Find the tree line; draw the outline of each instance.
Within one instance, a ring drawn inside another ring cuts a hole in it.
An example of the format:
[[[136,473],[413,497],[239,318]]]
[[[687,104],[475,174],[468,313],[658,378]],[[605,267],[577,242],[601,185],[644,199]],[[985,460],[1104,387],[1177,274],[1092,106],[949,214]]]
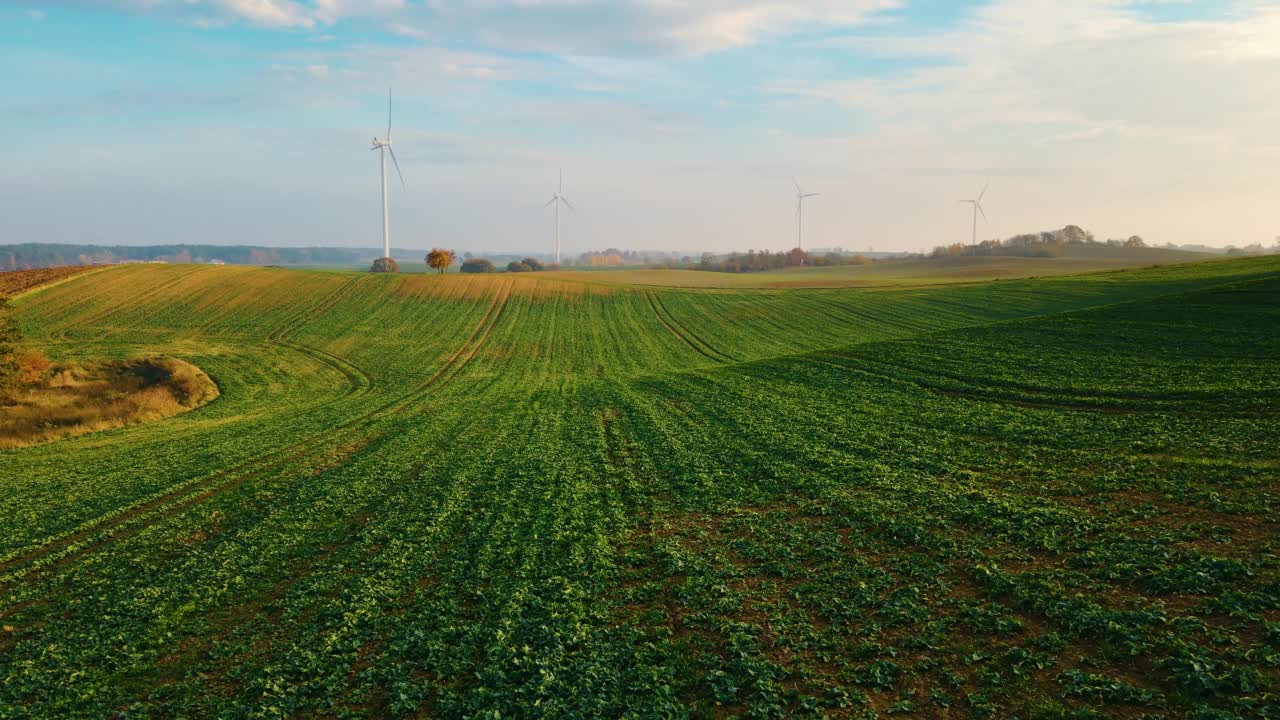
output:
[[[524,259],[509,261],[503,270],[507,272],[536,272],[559,269],[560,266],[553,263],[544,263],[532,257],[525,257]],[[462,264],[460,270],[465,273],[494,273],[500,271],[494,262],[487,258],[468,258]]]
[[[370,254],[369,250],[346,248],[278,248],[257,246],[175,245],[132,246],[67,245],[46,243],[26,243],[22,244],[0,245],[0,270],[16,270],[59,266],[128,263],[133,262],[212,263],[252,265],[352,265],[366,261]]]
[[[861,254],[852,255],[833,252],[817,254],[807,252],[799,248],[793,248],[787,251],[774,252],[766,250],[761,251],[733,252],[722,255],[704,253],[696,263],[689,261],[679,264],[670,261],[663,263],[661,267],[732,273],[748,273],[782,269],[790,267],[824,267],[844,265],[861,265],[871,261]]]
[[[1136,248],[1147,247],[1145,241],[1139,235],[1134,235],[1125,240],[1116,239],[1099,242],[1092,233],[1074,225],[1068,225],[1063,229],[1016,235],[1002,240],[996,239],[986,240],[973,244],[954,243],[935,247],[930,255],[935,258],[967,256],[1009,256],[1049,258],[1062,256],[1067,245],[1091,245]]]

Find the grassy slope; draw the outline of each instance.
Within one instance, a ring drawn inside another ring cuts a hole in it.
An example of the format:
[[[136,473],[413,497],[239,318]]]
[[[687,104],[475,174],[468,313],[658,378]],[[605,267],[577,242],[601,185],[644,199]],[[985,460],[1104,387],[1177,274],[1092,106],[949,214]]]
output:
[[[552,277],[607,284],[629,284],[664,287],[719,288],[823,288],[888,286],[978,282],[1001,279],[1054,276],[1165,264],[1205,261],[1214,258],[1206,254],[1157,248],[1134,249],[1105,247],[1071,246],[1062,258],[968,257],[916,260],[884,261],[870,264],[820,268],[794,268],[760,273],[740,274],[679,270],[662,270],[566,271],[550,273]]]
[[[1212,634],[1230,631],[1257,645],[1274,613],[1273,499],[1263,490],[1276,479],[1274,339],[1277,260],[1260,259],[1066,278],[899,290],[707,292],[608,287],[507,277],[397,277],[225,267],[127,266],[86,276],[22,299],[18,314],[55,357],[123,357],[164,351],[196,362],[219,381],[224,397],[204,409],[161,422],[0,454],[0,511],[11,521],[0,541],[2,707],[29,703],[36,716],[94,715],[133,704],[159,714],[400,712],[428,708],[443,716],[492,710],[616,715],[624,707],[776,709],[794,712],[811,703],[887,709],[906,690],[933,714],[1006,713],[1033,703],[1112,706],[1068,671],[1106,675],[1157,694],[1176,717],[1203,702],[1246,709],[1249,683],[1275,676],[1263,662],[1236,656]],[[1178,614],[1209,620],[1199,629],[1177,626],[1188,647],[1163,640]],[[1165,664],[1130,672],[1124,652],[1133,647]],[[1188,670],[1191,656],[1216,668],[1207,679]],[[1242,608],[1226,626],[1218,598]],[[1161,616],[1124,614],[1172,604]],[[1120,362],[1143,368],[1140,386]],[[1103,647],[1101,666],[1080,664]]]
[[[146,358],[124,362],[68,363],[53,367],[43,381],[9,395],[0,406],[0,448],[17,448],[108,429],[158,420],[197,408],[217,398],[217,385],[198,368],[184,361],[171,358]]]

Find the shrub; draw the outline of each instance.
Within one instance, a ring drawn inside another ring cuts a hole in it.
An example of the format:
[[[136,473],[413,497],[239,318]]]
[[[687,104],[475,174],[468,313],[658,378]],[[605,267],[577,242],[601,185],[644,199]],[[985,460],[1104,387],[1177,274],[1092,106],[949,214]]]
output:
[[[18,354],[17,361],[17,371],[15,379],[16,385],[21,386],[35,384],[44,378],[51,367],[51,363],[47,357],[41,350],[29,349]]]
[[[460,271],[466,273],[492,273],[497,271],[494,265],[488,258],[467,259],[461,266]]]
[[[8,318],[8,300],[0,295],[0,392],[6,391],[22,383],[24,351],[20,345],[22,337],[18,329]]]
[[[529,272],[533,270],[533,268],[524,262],[511,261],[506,268],[507,272]]]
[[[400,270],[398,263],[393,259],[389,257],[383,257],[375,260],[372,265],[370,271],[376,273],[398,273]]]
[[[456,255],[453,251],[440,248],[434,248],[425,256],[425,261],[429,268],[437,270],[439,273],[443,273],[454,263]]]

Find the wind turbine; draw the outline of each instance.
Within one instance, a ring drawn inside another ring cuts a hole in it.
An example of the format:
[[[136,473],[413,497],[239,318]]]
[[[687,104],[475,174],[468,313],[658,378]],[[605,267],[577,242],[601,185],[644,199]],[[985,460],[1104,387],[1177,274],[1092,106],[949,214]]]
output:
[[[555,264],[560,265],[560,208],[562,204],[573,212],[574,208],[563,194],[563,172],[561,169],[557,189],[550,200],[543,207],[555,205]]]
[[[797,248],[803,249],[803,199],[820,195],[820,193],[805,193],[793,175],[793,183],[796,189],[797,208],[796,212],[797,222]]]
[[[968,200],[960,200],[961,203],[970,203],[973,207],[973,219],[972,244],[976,245],[976,226],[978,214],[981,213],[984,221],[988,221],[981,203],[982,199],[989,186],[989,183],[983,186],[984,188],[976,199]]]
[[[391,131],[391,92],[389,88],[388,95],[388,125],[386,137],[381,139],[377,137],[373,137],[371,150],[380,150],[381,170],[381,178],[383,221],[384,257],[390,258],[389,228],[388,213],[386,156],[390,154],[403,187],[405,187],[403,176],[392,148]]]

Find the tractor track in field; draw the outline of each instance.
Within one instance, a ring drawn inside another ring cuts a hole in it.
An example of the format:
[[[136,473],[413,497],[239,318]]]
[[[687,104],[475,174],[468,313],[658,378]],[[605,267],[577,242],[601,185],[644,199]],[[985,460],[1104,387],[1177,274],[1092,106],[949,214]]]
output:
[[[278,326],[267,334],[267,341],[306,355],[319,362],[332,368],[347,378],[349,385],[348,391],[335,401],[340,401],[362,396],[371,391],[374,383],[372,376],[362,368],[340,356],[312,346],[294,342],[288,340],[289,335],[299,329],[309,321],[327,312],[340,302],[353,294],[359,282],[360,277],[353,277],[332,293],[313,305],[297,311]]]
[[[33,574],[43,575],[51,573],[160,521],[203,503],[281,467],[322,447],[350,441],[349,436],[368,428],[382,418],[400,413],[420,400],[438,385],[452,379],[475,358],[507,306],[512,290],[509,282],[497,293],[471,335],[434,374],[407,393],[323,433],[314,435],[211,476],[186,481],[88,522],[61,536],[50,538],[37,547],[0,561],[0,593]],[[7,617],[15,608],[0,609],[0,617]]]
[[[1117,393],[1098,394],[1091,396],[1072,396],[1056,388],[1003,383],[981,385],[973,379],[942,373],[933,373],[932,377],[958,384],[952,387],[932,380],[913,367],[895,375],[891,370],[903,368],[864,357],[842,353],[830,353],[835,357],[854,363],[849,364],[816,358],[819,363],[870,377],[889,384],[906,385],[949,398],[1041,410],[1096,413],[1110,415],[1153,414],[1168,414],[1192,417],[1255,418],[1275,417],[1277,413],[1259,409],[1178,408],[1151,404],[1152,400],[1168,399],[1158,396]],[[1021,396],[1009,396],[1018,392],[1029,393]]]
[[[645,295],[655,314],[667,330],[696,352],[717,363],[735,363],[739,360],[718,350],[713,346],[703,340],[679,323],[653,291],[649,290],[644,290]]]
[[[89,326],[96,325],[107,318],[124,311],[134,309],[163,291],[182,283],[197,271],[187,271],[152,286],[133,296],[125,301],[110,308],[94,314],[77,322],[77,326]],[[64,328],[57,333],[55,342],[65,342],[70,328]]]
[[[266,333],[266,340],[283,339],[311,320],[325,313],[354,292],[360,278],[354,277],[339,285],[336,289],[310,304],[290,309],[285,315],[284,319]],[[212,334],[209,329],[218,323],[235,316],[242,309],[233,307],[224,309],[211,315],[200,327],[201,331]]]
[[[314,305],[298,310],[276,328],[269,332],[267,336],[268,340],[283,340],[311,320],[327,312],[340,302],[353,294],[360,281],[361,277],[353,277]]]
[[[479,352],[480,348],[485,344],[506,309],[514,282],[508,281],[496,294],[485,316],[462,347],[441,368],[419,387],[419,392],[425,391],[439,382],[446,382],[456,376],[463,368],[471,363]],[[404,410],[404,405],[392,411],[397,414]]]
[[[328,560],[358,539],[369,517],[378,517],[381,510],[394,500],[394,491],[373,499],[351,514],[344,529],[319,552],[306,557],[291,566],[288,575],[265,591],[259,592],[236,604],[219,630],[210,636],[202,638],[183,648],[183,655],[190,658],[199,650],[207,647],[213,642],[226,639],[233,631],[268,611],[272,604],[286,597],[291,590],[315,575],[316,571]],[[428,463],[419,461],[401,473],[400,487],[410,483]],[[416,595],[422,586],[421,580],[417,580],[393,607],[403,609]],[[473,415],[456,419],[464,427],[469,427],[484,420]],[[362,550],[363,557],[370,558],[386,550],[382,545]],[[338,585],[326,590],[328,598],[340,591],[342,586]],[[454,513],[446,508],[436,520],[440,522]],[[272,630],[273,639],[279,630]],[[307,612],[315,613],[314,607]]]
[[[321,404],[328,404],[361,397],[369,393],[373,386],[373,378],[368,372],[351,362],[335,354],[310,346],[290,342],[280,339],[270,341],[277,345],[307,356],[319,363],[327,366],[346,377],[348,384],[348,390],[340,397]]]

